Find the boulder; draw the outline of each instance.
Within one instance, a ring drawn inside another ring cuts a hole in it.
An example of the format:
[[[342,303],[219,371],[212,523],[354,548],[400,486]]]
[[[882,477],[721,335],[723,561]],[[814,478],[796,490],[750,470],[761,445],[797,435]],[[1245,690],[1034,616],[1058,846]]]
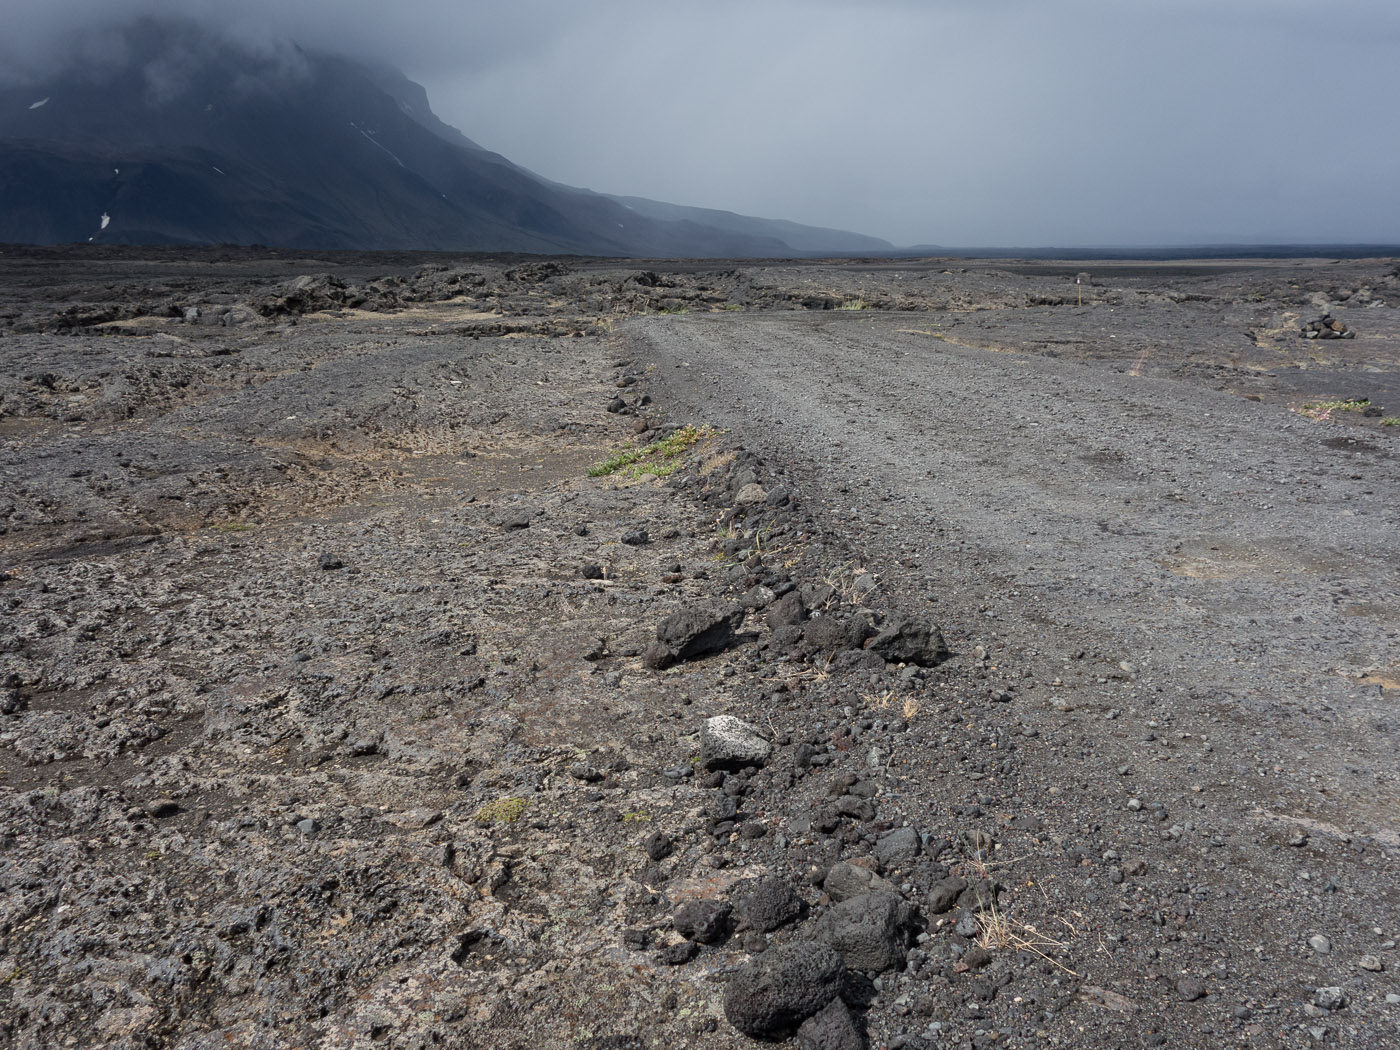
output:
[[[720,770],[736,771],[747,767],[763,765],[772,754],[772,746],[757,728],[733,716],[722,715],[707,719],[700,731],[700,759],[702,767],[709,771]]]
[[[806,609],[800,593],[794,590],[783,596],[770,606],[765,617],[766,624],[774,630],[784,626],[793,626],[801,624],[807,617]]]
[[[801,1050],[865,1050],[866,1042],[849,1008],[841,999],[837,998],[828,1003],[823,1009],[803,1022],[797,1031],[797,1041]]]
[[[968,888],[968,884],[964,879],[957,877],[947,877],[934,884],[930,889],[927,895],[927,906],[930,913],[937,914],[949,911],[954,905],[958,899]]]
[[[772,650],[781,653],[789,652],[802,641],[802,631],[798,625],[786,625],[775,628],[769,640],[769,645]]]
[[[642,847],[650,859],[655,862],[659,862],[670,856],[674,848],[674,840],[664,832],[657,830],[647,836],[643,841]]]
[[[889,662],[911,664],[924,667],[932,667],[946,659],[949,654],[944,638],[937,627],[923,622],[900,619],[887,624],[869,643],[868,650],[876,653]]]
[[[768,495],[761,486],[755,483],[749,483],[739,489],[735,496],[735,504],[740,507],[750,507],[764,504]]]
[[[896,887],[870,869],[844,861],[833,864],[823,881],[822,888],[834,902],[839,902],[875,892],[896,893]]]
[[[724,940],[729,934],[732,907],[728,903],[714,900],[700,899],[687,902],[679,907],[673,915],[673,926],[677,933],[689,940],[702,944],[716,944]]]
[[[813,649],[825,651],[860,648],[871,633],[869,625],[864,618],[859,616],[843,619],[833,615],[828,615],[807,621],[803,628],[803,640]]]
[[[656,642],[650,646],[644,656],[647,666],[659,669],[677,662],[695,658],[723,650],[734,640],[735,632],[743,620],[746,611],[739,605],[709,605],[682,609],[665,618],[656,628]]]
[[[765,933],[775,930],[801,917],[805,910],[805,905],[789,884],[778,878],[768,877],[760,880],[740,898],[736,909],[740,917],[750,929]]]
[[[727,1019],[738,1031],[755,1038],[773,1040],[787,1038],[808,1018],[816,1014],[839,997],[846,984],[847,968],[836,950],[824,943],[796,942],[769,949],[740,969],[732,976],[726,989],[724,1006]]]
[[[854,970],[881,972],[903,966],[906,960],[909,934],[916,921],[914,909],[896,894],[877,892],[851,898],[834,905],[815,922],[813,932],[814,939],[831,945],[842,957],[848,967]]]
[[[899,867],[907,865],[917,857],[921,850],[921,840],[917,831],[911,827],[902,827],[889,832],[879,837],[874,845],[874,853],[884,868]]]

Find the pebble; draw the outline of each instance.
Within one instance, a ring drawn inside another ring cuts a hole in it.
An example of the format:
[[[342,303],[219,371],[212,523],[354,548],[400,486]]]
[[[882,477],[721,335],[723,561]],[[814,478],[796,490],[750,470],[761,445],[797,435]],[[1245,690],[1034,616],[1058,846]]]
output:
[[[1207,993],[1205,982],[1197,977],[1185,977],[1178,981],[1176,988],[1178,996],[1182,1001],[1189,1002],[1195,1001],[1205,997]]]
[[[1378,956],[1372,955],[1364,955],[1359,961],[1360,968],[1371,972],[1381,972],[1385,969],[1382,961]]]
[[[1340,987],[1335,986],[1319,987],[1315,992],[1314,1001],[1319,1008],[1327,1010],[1337,1010],[1343,1008],[1347,1002],[1346,995]]]
[[[1318,934],[1309,938],[1308,943],[1312,950],[1318,954],[1328,954],[1331,950],[1332,945],[1329,939],[1325,936]]]

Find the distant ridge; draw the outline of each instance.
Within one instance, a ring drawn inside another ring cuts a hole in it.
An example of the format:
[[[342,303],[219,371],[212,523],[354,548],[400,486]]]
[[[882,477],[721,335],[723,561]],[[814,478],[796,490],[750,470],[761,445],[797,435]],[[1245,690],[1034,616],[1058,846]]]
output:
[[[737,234],[779,238],[797,252],[808,254],[822,253],[843,254],[849,253],[886,254],[895,251],[894,245],[883,239],[831,229],[807,226],[788,221],[753,218],[726,211],[676,205],[633,196],[610,196],[614,200],[640,215],[664,221],[688,221]]]
[[[145,20],[128,25],[110,51],[129,56],[118,65],[64,70],[37,84],[0,87],[0,242],[44,244],[84,242],[122,244],[259,244],[289,248],[476,251],[649,257],[783,257],[892,250],[887,242],[854,234],[632,198],[616,198],[551,182],[484,148],[433,115],[425,91],[395,69],[295,47],[254,50],[186,22]]]
[[[953,247],[937,245],[921,245],[894,249],[888,254],[895,258],[1036,259],[1055,260],[1150,260],[1334,258],[1343,259],[1400,257],[1400,245],[1390,244],[1212,244],[1214,245],[1078,247]]]

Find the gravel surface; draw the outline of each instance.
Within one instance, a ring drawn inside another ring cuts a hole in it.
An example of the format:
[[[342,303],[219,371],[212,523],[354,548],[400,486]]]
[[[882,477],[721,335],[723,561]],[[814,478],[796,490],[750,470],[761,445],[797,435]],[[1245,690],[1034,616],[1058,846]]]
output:
[[[1400,679],[1400,570],[1395,533],[1400,489],[1400,437],[1348,438],[1345,430],[1210,390],[1086,365],[949,345],[897,318],[717,317],[636,321],[628,329],[655,358],[667,403],[728,428],[764,454],[792,462],[810,499],[819,495],[822,522],[854,541],[886,586],[937,616],[971,627],[991,646],[1013,646],[1026,691],[1040,706],[1064,701],[1098,717],[1114,709],[1136,722],[1108,735],[1131,736],[1147,718],[1160,718],[1164,739],[1211,741],[1213,759],[1179,743],[1206,778],[1257,806],[1279,796],[1360,834],[1396,839],[1396,727],[1381,683]],[[1280,784],[1241,780],[1239,730],[1249,734],[1256,763],[1287,765]],[[1088,645],[1117,658],[1105,668],[1066,658]]]
[[[751,1033],[808,1047],[1384,1047],[1400,1039],[1394,751],[1397,444],[1386,401],[1400,358],[1395,261],[1093,265],[1032,263],[719,264],[393,255],[283,256],[244,250],[3,249],[0,270],[0,1042],[9,1047],[748,1048]],[[1303,340],[1302,325],[1344,315],[1354,339]]]

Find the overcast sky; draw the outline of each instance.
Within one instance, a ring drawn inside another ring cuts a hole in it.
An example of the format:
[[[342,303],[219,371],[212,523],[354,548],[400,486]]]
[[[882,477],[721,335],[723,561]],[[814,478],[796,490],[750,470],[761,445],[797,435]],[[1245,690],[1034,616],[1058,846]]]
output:
[[[34,67],[127,12],[181,12],[232,26],[246,37],[286,32],[308,45],[368,54],[392,62],[426,86],[437,114],[478,142],[556,181],[601,190],[857,230],[905,245],[1056,246],[1305,241],[1400,243],[1400,2],[1383,0],[713,0],[704,4],[646,0],[512,0],[510,4],[431,0],[0,0],[0,60],[12,70]]]

